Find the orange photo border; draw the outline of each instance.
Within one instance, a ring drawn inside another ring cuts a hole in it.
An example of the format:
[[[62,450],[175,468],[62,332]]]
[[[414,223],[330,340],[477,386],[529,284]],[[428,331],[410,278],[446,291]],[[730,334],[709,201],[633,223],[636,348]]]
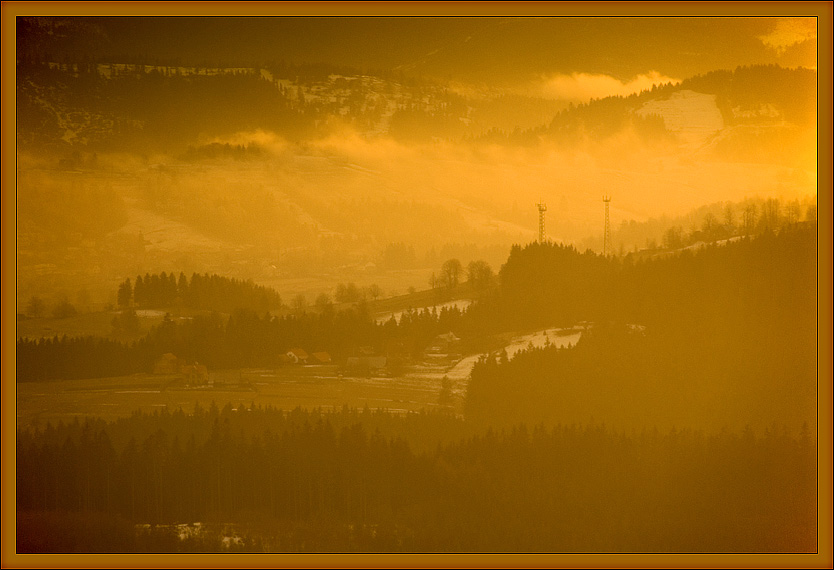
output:
[[[497,568],[501,567],[648,568],[752,567],[759,568],[832,568],[832,123],[832,2],[233,2],[2,2],[2,217],[2,453],[2,529],[0,562],[3,568],[116,568],[167,567],[208,568],[230,567],[247,568],[274,567],[320,568],[439,567]],[[167,554],[129,555],[16,555],[15,460],[16,416],[15,364],[16,296],[15,17],[22,15],[129,15],[262,16],[293,15],[328,16],[692,16],[817,16],[818,26],[818,289],[818,554],[803,555],[761,554],[420,554],[396,555],[390,554],[214,555]]]

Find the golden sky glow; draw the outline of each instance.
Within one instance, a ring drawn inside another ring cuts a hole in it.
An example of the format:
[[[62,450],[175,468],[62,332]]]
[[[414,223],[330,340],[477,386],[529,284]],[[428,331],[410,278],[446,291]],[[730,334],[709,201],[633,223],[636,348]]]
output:
[[[230,251],[270,243],[265,256],[302,250],[327,258],[331,247],[372,264],[388,243],[408,242],[424,253],[455,243],[480,243],[503,247],[536,236],[534,202],[541,199],[556,205],[548,214],[550,236],[558,241],[599,248],[601,193],[611,194],[614,224],[678,217],[707,204],[778,196],[788,200],[812,200],[816,188],[815,97],[806,79],[802,86],[770,81],[766,76],[736,80],[731,90],[725,76],[742,66],[816,67],[816,34],[814,18],[712,17],[180,17],[27,17],[18,22],[17,57],[51,66],[53,73],[77,73],[65,65],[94,61],[95,83],[19,74],[18,158],[23,169],[19,186],[26,241],[63,224],[58,219],[45,226],[25,197],[37,187],[60,190],[78,184],[92,192],[113,192],[115,213],[104,218],[129,220],[124,227],[101,225],[109,240],[136,231],[162,236],[171,223],[180,229],[164,239],[164,257],[188,254],[198,244],[220,239]],[[215,144],[257,148],[245,162],[201,158],[199,165],[182,159]],[[110,181],[100,170],[83,171],[80,179],[43,169],[50,165],[90,166],[94,154],[97,166],[131,175]],[[437,227],[423,226],[406,212],[416,207],[436,212]],[[124,78],[139,69],[156,85],[127,90]],[[269,217],[251,208],[265,198],[277,209]],[[106,274],[122,272],[108,260],[97,266]],[[23,265],[24,290],[38,282]],[[41,267],[51,255],[45,251],[32,258]],[[260,269],[248,268],[245,276],[267,278]],[[228,216],[212,217],[209,202]],[[626,250],[642,245],[622,238]],[[388,226],[387,211],[400,221]],[[272,266],[266,257],[255,265]]]

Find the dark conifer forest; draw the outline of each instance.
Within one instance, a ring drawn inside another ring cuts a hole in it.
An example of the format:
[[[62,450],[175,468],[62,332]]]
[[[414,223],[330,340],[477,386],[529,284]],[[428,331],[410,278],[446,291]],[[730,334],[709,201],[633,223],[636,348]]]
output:
[[[225,551],[223,536],[236,537],[232,552],[807,552],[815,550],[815,442],[807,431],[791,435],[776,427],[762,435],[704,432],[687,430],[614,432],[601,425],[518,426],[472,434],[464,421],[437,414],[396,415],[347,409],[328,413],[227,406],[219,409],[140,414],[111,424],[89,421],[18,434],[18,548],[20,552],[202,552]],[[135,523],[144,523],[144,532],[134,533]]]

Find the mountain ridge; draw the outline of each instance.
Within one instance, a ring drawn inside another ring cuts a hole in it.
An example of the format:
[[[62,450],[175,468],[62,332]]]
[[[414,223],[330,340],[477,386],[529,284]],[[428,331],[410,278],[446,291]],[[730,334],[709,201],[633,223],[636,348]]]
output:
[[[576,134],[577,127],[595,136],[607,136],[630,123],[642,139],[655,139],[665,134],[701,128],[697,118],[672,116],[678,111],[669,102],[682,92],[715,96],[714,105],[700,121],[724,123],[711,131],[738,124],[762,124],[770,127],[791,124],[809,128],[815,119],[816,72],[802,68],[790,69],[773,66],[738,67],[733,71],[719,70],[674,83],[669,82],[625,96],[613,95],[575,106],[570,101],[520,95],[498,89],[499,96],[457,93],[449,84],[366,75],[347,76],[321,71],[310,76],[292,75],[299,68],[213,68],[91,63],[71,64],[22,64],[18,68],[19,127],[18,143],[21,147],[42,146],[58,149],[73,145],[94,148],[113,143],[155,150],[178,148],[260,127],[292,140],[321,137],[343,124],[365,136],[389,136],[404,142],[486,140],[496,142],[502,139],[533,142],[540,138],[560,140],[560,133]],[[183,127],[189,118],[200,120],[201,128]],[[180,136],[171,135],[172,126],[180,129]],[[144,96],[146,109],[134,99]],[[651,120],[658,115],[664,124]]]

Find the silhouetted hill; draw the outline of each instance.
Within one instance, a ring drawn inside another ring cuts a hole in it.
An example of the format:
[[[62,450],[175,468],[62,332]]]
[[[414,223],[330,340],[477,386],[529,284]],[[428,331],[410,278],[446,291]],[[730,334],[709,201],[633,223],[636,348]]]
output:
[[[772,421],[798,426],[816,421],[816,227],[783,229],[778,235],[768,232],[759,237],[648,261],[607,259],[559,245],[537,244],[514,248],[501,271],[501,295],[489,305],[470,309],[469,318],[485,318],[481,326],[499,322],[508,330],[593,321],[574,349],[533,349],[506,362],[493,354],[473,369],[468,396],[468,416],[489,423],[571,423],[603,418],[615,425],[627,427],[639,422],[667,426],[741,427],[746,424],[768,425]]]
[[[396,70],[412,76],[447,78],[469,82],[511,83],[550,73],[570,74],[574,73],[605,74],[624,81],[652,69],[671,77],[686,77],[712,70],[752,64],[778,64],[791,67],[815,64],[817,43],[812,21],[777,46],[770,37],[784,23],[777,17],[565,17],[513,17],[508,14],[504,17],[233,17],[20,17],[17,22],[17,51],[26,56],[71,61],[113,61],[161,65],[256,66],[283,60],[293,65],[323,62],[367,70]]]

